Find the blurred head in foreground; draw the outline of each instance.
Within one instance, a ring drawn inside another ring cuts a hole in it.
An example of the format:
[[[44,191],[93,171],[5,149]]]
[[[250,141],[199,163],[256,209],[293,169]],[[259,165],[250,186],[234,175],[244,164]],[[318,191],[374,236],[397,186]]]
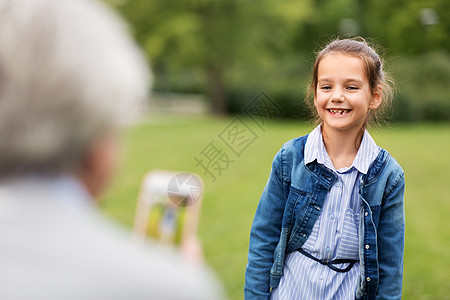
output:
[[[146,93],[149,78],[146,68],[146,64],[135,45],[126,33],[124,25],[109,9],[95,1],[21,0],[0,0],[0,141],[0,178],[20,176],[24,174],[53,175],[69,173],[79,178],[93,196],[97,196],[103,188],[114,168],[117,147],[115,137],[120,126],[134,118]]]
[[[200,268],[192,269],[179,255],[130,245],[128,236],[101,217],[91,200],[103,190],[115,166],[117,146],[116,136],[120,127],[135,118],[141,102],[145,97],[149,80],[144,61],[137,48],[127,34],[123,25],[107,7],[93,0],[0,0],[0,259],[0,299],[106,299],[110,300],[135,299],[221,299],[219,289],[208,272]]]

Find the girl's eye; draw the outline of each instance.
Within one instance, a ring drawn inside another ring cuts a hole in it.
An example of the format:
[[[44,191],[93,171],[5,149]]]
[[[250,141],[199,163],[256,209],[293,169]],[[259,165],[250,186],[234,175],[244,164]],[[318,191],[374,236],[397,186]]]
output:
[[[355,86],[348,86],[347,89],[352,90],[358,90],[359,88]]]
[[[324,90],[331,90],[331,86],[322,86],[321,89]]]

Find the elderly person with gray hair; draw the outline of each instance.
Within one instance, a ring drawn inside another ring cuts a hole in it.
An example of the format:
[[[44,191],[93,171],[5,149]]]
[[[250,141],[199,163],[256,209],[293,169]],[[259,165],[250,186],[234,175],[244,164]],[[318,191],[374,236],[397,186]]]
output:
[[[146,94],[149,78],[144,61],[135,45],[127,35],[123,25],[113,12],[99,2],[86,0],[0,0],[0,299],[221,299],[218,284],[204,268],[188,266],[178,255],[158,252],[154,249],[132,247],[123,233],[101,217],[94,205],[94,201],[104,189],[117,161],[117,134],[122,124],[132,120]]]

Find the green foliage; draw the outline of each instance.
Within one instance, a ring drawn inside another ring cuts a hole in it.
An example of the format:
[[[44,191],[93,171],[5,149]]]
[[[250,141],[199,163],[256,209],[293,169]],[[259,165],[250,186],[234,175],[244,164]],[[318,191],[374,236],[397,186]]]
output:
[[[137,39],[146,52],[155,74],[155,90],[205,94],[212,104],[213,110],[218,113],[239,111],[246,103],[247,95],[262,90],[274,97],[287,112],[286,116],[298,115],[304,116],[303,108],[299,109],[292,108],[292,104],[301,102],[303,97],[314,51],[334,37],[360,35],[381,44],[386,51],[387,58],[400,57],[398,66],[393,66],[394,76],[399,79],[398,107],[397,120],[440,120],[449,119],[448,105],[443,100],[444,91],[431,73],[436,68],[448,75],[446,67],[435,65],[440,58],[447,64],[450,47],[450,2],[446,0],[322,0],[318,1],[306,0],[153,0],[104,0],[116,6],[131,24]],[[426,64],[430,64],[418,85],[412,86],[412,82],[418,81],[414,74]],[[428,105],[422,107],[417,99],[419,95]]]
[[[406,241],[404,271],[403,299],[413,300],[430,299],[449,299],[448,270],[450,263],[450,253],[447,248],[450,243],[448,212],[450,208],[450,197],[446,187],[450,181],[450,160],[445,159],[450,150],[450,125],[407,125],[388,128],[376,128],[369,130],[379,146],[387,149],[398,161],[405,171],[406,185],[405,203],[406,215]],[[249,232],[258,201],[268,176],[273,157],[285,141],[307,133],[312,129],[311,125],[296,121],[271,122],[267,124],[265,132],[258,131],[259,138],[213,183],[204,175],[205,189],[199,232],[207,262],[213,267],[224,284],[230,299],[243,299],[244,272],[247,259]],[[230,123],[232,119],[187,119],[163,116],[159,118],[153,118],[129,131],[126,137],[126,153],[124,163],[109,193],[104,197],[103,210],[115,219],[129,227],[132,223],[140,183],[145,173],[153,168],[196,172],[203,175],[192,159]]]
[[[166,83],[171,80],[165,77],[177,77],[180,70],[191,70],[196,73],[200,70],[204,72],[204,85],[200,86],[202,93],[208,93],[214,103],[222,101],[225,92],[231,85],[231,74],[236,71],[246,73],[248,77],[253,75],[262,61],[273,66],[277,63],[274,53],[279,53],[288,47],[296,28],[295,24],[300,23],[309,14],[310,0],[297,1],[287,0],[280,2],[264,0],[257,1],[215,0],[171,0],[170,2],[162,0],[135,0],[116,4],[118,8],[134,27],[137,39],[143,46],[153,65],[156,76],[156,89],[167,88]],[[178,86],[173,86],[172,90],[179,90]]]
[[[367,0],[365,2],[367,7],[364,11],[364,21],[366,30],[368,35],[380,39],[383,45],[393,52],[401,53],[416,54],[432,50],[445,49],[450,49],[450,2],[445,0],[417,0],[413,1],[397,0]],[[436,21],[436,24],[426,24],[424,18],[433,19],[433,17],[426,13],[426,9],[432,9],[431,14],[435,14],[436,19],[427,21]]]
[[[132,23],[138,41],[143,45],[156,67],[171,68],[188,68],[195,67],[202,68],[206,65],[213,64],[229,69],[235,62],[243,63],[254,58],[258,58],[267,51],[267,45],[279,49],[283,49],[292,27],[291,25],[301,21],[308,11],[308,1],[302,1],[299,6],[298,1],[286,0],[283,4],[279,3],[274,4],[266,0],[260,1],[208,0],[173,0],[169,2],[162,0],[135,0],[117,4],[118,9]],[[252,55],[257,51],[258,55]]]
[[[397,109],[397,119],[413,121],[422,120],[450,120],[450,55],[446,52],[441,51],[439,52],[431,52],[416,56],[409,56],[400,57],[393,61],[393,68],[397,77],[399,93]]]
[[[276,65],[272,65],[269,63],[260,65],[253,73],[253,77],[248,77],[249,73],[238,69],[232,75],[233,80],[230,84],[230,88],[227,91],[227,110],[233,114],[242,112],[245,106],[249,104],[257,93],[262,90],[284,110],[283,117],[307,119],[310,114],[307,106],[304,100],[306,93],[306,87],[309,82],[311,60],[309,55],[296,56],[280,55]]]

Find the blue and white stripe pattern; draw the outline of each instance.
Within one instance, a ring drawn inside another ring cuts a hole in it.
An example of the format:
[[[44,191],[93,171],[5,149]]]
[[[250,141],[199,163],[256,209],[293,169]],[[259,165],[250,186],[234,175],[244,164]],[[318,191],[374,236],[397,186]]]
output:
[[[359,259],[358,252],[359,211],[360,207],[358,191],[359,187],[359,179],[362,174],[366,174],[370,165],[376,158],[380,150],[366,130],[359,149],[352,166],[335,170],[333,165],[325,149],[319,124],[309,135],[305,147],[305,165],[315,160],[319,163],[324,165],[338,176],[338,180],[327,195],[321,214],[315,224],[312,233],[302,248],[317,258],[330,260],[337,259]],[[287,254],[283,275],[278,287],[272,291],[272,299],[300,299],[304,300],[331,299],[355,299],[356,286],[360,271],[358,261],[349,272],[343,273],[337,272],[303,255],[297,251]],[[334,265],[339,268],[345,268],[347,265]]]

